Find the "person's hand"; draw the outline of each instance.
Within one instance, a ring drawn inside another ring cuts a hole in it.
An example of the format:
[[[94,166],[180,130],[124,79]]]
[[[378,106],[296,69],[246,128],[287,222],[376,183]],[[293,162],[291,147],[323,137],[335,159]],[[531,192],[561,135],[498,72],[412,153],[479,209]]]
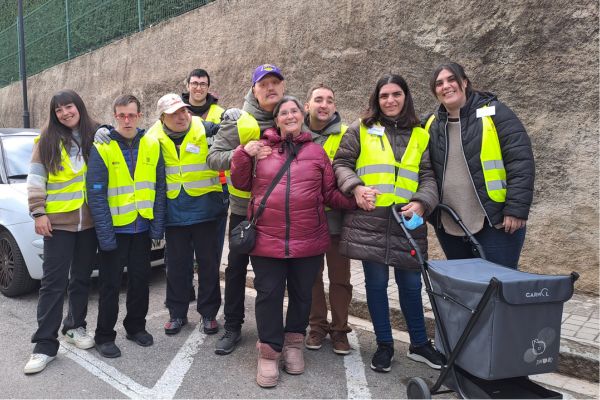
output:
[[[222,120],[235,122],[236,121],[240,118],[242,114],[242,110],[237,108],[230,108],[225,111],[224,111],[222,116]]]
[[[422,203],[418,201],[412,201],[407,204],[401,208],[401,210],[406,217],[412,217],[413,213],[417,214],[421,217],[423,217],[425,210],[425,209]]]
[[[40,235],[42,235],[48,237],[52,237],[52,228],[51,224],[47,215],[42,215],[35,218],[35,232]]]
[[[264,143],[257,141],[250,141],[244,146],[244,150],[252,157],[256,157],[259,160],[266,158],[267,156],[271,154],[272,150],[270,146],[266,146]]]
[[[526,220],[511,216],[506,215],[505,217],[504,215],[503,226],[506,233],[512,234],[519,229],[523,228],[526,224]]]
[[[261,160],[269,156],[272,152],[272,148],[269,146],[264,145],[260,147],[256,156],[257,160]]]
[[[110,132],[107,128],[103,127],[100,127],[96,132],[94,136],[94,142],[102,144],[109,144],[111,140],[112,140],[110,136]]]
[[[376,189],[369,187],[365,187],[364,185],[360,185],[353,188],[353,193],[358,207],[366,211],[370,211],[375,209],[375,204],[376,196],[381,193]]]

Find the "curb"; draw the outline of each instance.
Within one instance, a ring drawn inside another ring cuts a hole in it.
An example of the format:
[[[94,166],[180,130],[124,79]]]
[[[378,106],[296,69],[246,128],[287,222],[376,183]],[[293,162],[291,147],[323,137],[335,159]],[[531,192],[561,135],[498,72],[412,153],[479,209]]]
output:
[[[558,367],[557,372],[569,376],[594,382],[599,382],[599,348],[597,345],[561,338],[561,342]],[[353,297],[349,309],[349,315],[371,321],[366,300]],[[390,318],[392,326],[401,330],[406,331],[406,324],[399,308],[390,305]],[[426,328],[429,337],[434,338],[435,324],[432,311],[425,310],[425,316]],[[254,288],[252,274],[248,274],[246,278],[246,286],[250,288]],[[221,281],[225,279],[224,271],[220,270],[220,275]],[[328,299],[328,291],[326,286],[326,299]]]

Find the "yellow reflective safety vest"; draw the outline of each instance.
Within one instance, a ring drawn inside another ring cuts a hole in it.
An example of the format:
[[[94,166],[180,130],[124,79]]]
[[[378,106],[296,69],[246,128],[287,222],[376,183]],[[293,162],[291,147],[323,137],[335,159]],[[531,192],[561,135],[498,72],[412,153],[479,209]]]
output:
[[[174,143],[165,133],[160,120],[155,123],[149,130],[147,134],[158,139],[161,147],[166,169],[167,199],[177,199],[182,187],[189,196],[197,197],[213,191],[222,192],[222,187],[219,181],[218,171],[210,170],[206,164],[206,159],[208,152],[208,146],[204,126],[200,117],[192,117],[190,129],[180,146],[179,155]]]
[[[157,139],[146,134],[140,140],[134,174],[132,178],[126,161],[117,141],[113,140],[109,144],[94,143],[108,171],[108,183],[107,198],[114,226],[125,226],[135,221],[138,215],[150,220],[154,219],[153,209],[155,199],[156,169],[160,155],[160,145]]]
[[[221,116],[224,111],[224,109],[218,105],[214,103],[209,107],[209,110],[206,116],[205,121],[211,122],[215,124],[220,124],[221,120]]]
[[[391,146],[382,126],[376,123],[371,129],[360,123],[360,141],[361,151],[356,163],[356,173],[363,181],[365,185],[378,189],[381,193],[376,199],[375,206],[379,207],[388,206],[399,203],[408,203],[419,187],[419,168],[422,156],[429,143],[429,135],[422,127],[414,127],[406,149],[400,161],[396,160]]]
[[[244,145],[253,140],[260,140],[260,126],[254,117],[247,112],[243,111],[241,116],[237,121],[237,128],[240,144]],[[227,181],[229,193],[237,197],[248,199],[251,197],[251,193],[246,191],[240,190],[234,187],[230,178],[230,172],[228,169],[225,173]]]
[[[337,152],[343,136],[346,132],[348,127],[342,124],[341,129],[339,133],[331,134],[329,136],[323,145],[323,147],[328,156],[331,161],[333,161],[334,157]]]
[[[46,213],[50,214],[68,212],[79,209],[83,204],[86,198],[85,174],[87,170],[87,166],[85,163],[82,169],[78,171],[74,171],[68,154],[62,142],[60,146],[61,152],[61,160],[59,170],[55,173],[48,173],[48,178],[46,186],[47,195],[45,209]],[[34,139],[35,144],[39,142],[39,136]]]
[[[482,141],[480,153],[480,160],[482,167],[486,189],[488,196],[492,201],[503,203],[506,199],[506,171],[504,167],[501,149],[497,131],[495,125],[491,116],[481,116],[482,128]],[[435,113],[428,120],[424,128],[428,132],[432,123],[435,118]],[[482,108],[489,107],[487,105]]]

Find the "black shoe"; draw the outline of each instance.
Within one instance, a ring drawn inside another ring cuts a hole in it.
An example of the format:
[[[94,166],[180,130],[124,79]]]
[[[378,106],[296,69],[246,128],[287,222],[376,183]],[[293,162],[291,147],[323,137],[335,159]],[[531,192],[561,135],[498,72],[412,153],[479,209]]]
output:
[[[231,353],[235,348],[237,343],[239,343],[241,339],[241,331],[232,331],[226,330],[223,336],[217,341],[215,350],[215,354],[222,355],[226,355]]]
[[[415,361],[421,362],[426,364],[432,368],[437,369],[441,369],[441,366],[445,363],[444,358],[442,354],[434,348],[430,340],[427,343],[421,346],[416,347],[411,344],[407,353],[407,357]]]
[[[393,359],[394,354],[394,350],[393,343],[387,343],[379,342],[377,349],[372,359],[371,366],[372,369],[378,372],[389,372],[391,369],[391,363]]]
[[[217,333],[219,329],[218,324],[215,318],[202,317],[202,329],[205,334],[215,334]]]
[[[145,330],[132,334],[126,334],[126,338],[133,341],[139,345],[143,347],[147,347],[152,345],[153,343],[153,336],[150,334]]]
[[[188,321],[187,318],[172,318],[164,325],[165,333],[165,334],[169,335],[173,335],[179,333],[182,327],[186,325]]]
[[[116,358],[121,356],[121,352],[120,350],[116,345],[114,341],[95,345],[96,350],[104,357],[109,358]]]

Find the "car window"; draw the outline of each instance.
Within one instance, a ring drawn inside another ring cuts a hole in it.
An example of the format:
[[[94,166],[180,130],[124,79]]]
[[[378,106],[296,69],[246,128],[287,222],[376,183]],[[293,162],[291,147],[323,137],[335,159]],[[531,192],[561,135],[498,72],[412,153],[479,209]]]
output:
[[[25,179],[28,173],[33,144],[34,136],[7,136],[3,137],[2,141],[4,153],[5,164],[7,169],[6,173],[7,177],[13,177],[16,179]]]

